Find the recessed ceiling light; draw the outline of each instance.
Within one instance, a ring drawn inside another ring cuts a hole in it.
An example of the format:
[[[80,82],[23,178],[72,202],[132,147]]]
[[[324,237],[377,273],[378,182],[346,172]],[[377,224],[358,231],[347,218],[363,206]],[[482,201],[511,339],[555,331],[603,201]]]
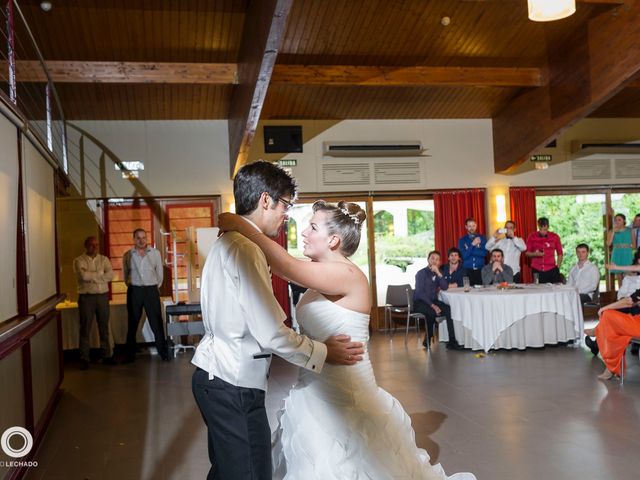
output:
[[[441,22],[440,22],[443,26],[447,26],[449,25],[451,21],[450,17],[446,16],[445,16],[441,18]]]
[[[49,12],[52,8],[52,3],[49,1],[42,1],[40,4],[41,9],[45,12]]]

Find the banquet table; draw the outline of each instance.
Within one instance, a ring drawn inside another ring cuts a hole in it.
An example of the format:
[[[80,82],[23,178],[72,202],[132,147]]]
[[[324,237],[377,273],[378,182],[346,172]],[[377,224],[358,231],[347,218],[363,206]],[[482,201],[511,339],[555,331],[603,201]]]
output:
[[[523,349],[527,347],[542,347],[547,344],[555,344],[576,339],[579,344],[582,334],[584,321],[580,299],[577,289],[565,285],[520,285],[507,289],[499,289],[495,286],[472,288],[467,293],[461,288],[455,288],[440,292],[441,299],[450,306],[456,337],[459,343],[474,350],[507,349]],[[446,322],[441,322],[440,327],[440,340],[448,341]]]
[[[79,344],[79,319],[78,306],[77,302],[72,302],[66,301],[57,305],[56,309],[61,312],[62,342],[64,350],[77,349]],[[110,343],[113,348],[114,344],[122,344],[126,343],[126,339],[128,324],[126,307],[125,303],[110,301],[110,316],[109,320],[110,334]],[[154,342],[154,335],[145,314],[143,314],[144,321],[140,323],[137,335],[137,343],[149,343]],[[90,336],[90,344],[91,348],[97,348],[100,346],[97,323],[94,318],[92,325]],[[162,312],[163,316],[167,304],[172,303],[170,299],[162,298],[163,305]]]

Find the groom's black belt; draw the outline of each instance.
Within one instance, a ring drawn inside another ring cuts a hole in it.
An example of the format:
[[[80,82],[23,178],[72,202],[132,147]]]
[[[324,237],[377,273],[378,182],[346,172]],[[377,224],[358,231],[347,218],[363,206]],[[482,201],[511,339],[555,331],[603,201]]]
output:
[[[253,359],[260,359],[269,358],[273,355],[271,354],[254,354],[253,357]]]

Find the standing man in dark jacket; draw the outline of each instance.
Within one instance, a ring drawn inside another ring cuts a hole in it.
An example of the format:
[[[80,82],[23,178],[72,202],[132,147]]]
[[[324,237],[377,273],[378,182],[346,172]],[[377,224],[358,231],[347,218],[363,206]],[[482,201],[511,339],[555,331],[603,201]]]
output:
[[[447,281],[440,270],[441,262],[441,254],[437,251],[431,251],[428,255],[428,266],[418,271],[415,278],[414,305],[414,311],[424,314],[427,320],[427,335],[424,340],[423,345],[427,347],[433,335],[435,322],[437,317],[442,316],[446,316],[447,327],[449,334],[449,341],[446,348],[458,350],[463,348],[456,340],[450,308],[447,304],[438,300],[438,292],[441,290],[447,290],[449,285]]]
[[[487,241],[484,235],[477,233],[477,222],[472,218],[467,218],[465,222],[465,227],[468,233],[458,240],[458,248],[461,252],[463,260],[463,267],[467,270],[471,285],[482,285],[482,278],[481,271],[485,264],[485,260],[487,255],[486,246]]]

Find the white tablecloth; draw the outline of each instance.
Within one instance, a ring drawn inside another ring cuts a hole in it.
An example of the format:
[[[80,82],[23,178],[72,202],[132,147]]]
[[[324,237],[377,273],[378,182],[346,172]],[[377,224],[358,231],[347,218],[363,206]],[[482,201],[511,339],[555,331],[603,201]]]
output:
[[[487,351],[493,348],[514,348],[523,349],[528,346],[537,347],[570,340],[580,339],[584,321],[579,294],[575,288],[562,285],[522,285],[522,289],[499,290],[495,287],[473,288],[468,292],[458,288],[440,292],[442,301],[450,305],[457,340],[466,347],[476,350],[481,349]],[[445,321],[440,324],[440,339],[448,339]]]

